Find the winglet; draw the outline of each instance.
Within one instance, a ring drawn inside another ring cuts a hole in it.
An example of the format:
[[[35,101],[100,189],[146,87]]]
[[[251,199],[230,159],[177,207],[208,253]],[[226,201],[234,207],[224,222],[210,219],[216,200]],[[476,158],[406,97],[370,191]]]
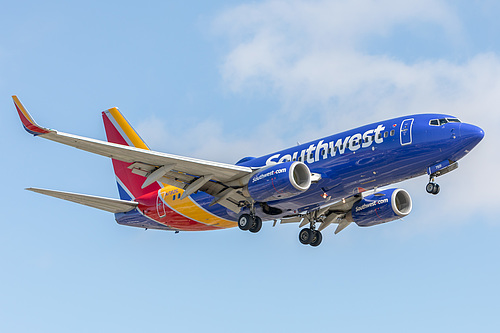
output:
[[[16,95],[12,96],[12,97],[18,113],[22,123],[26,131],[36,136],[38,135],[50,133],[55,131],[40,126],[36,123],[20,101]]]

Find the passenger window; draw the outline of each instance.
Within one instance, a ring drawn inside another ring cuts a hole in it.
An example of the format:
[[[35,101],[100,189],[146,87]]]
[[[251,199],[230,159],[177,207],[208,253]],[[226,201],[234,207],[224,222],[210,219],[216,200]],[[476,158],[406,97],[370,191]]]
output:
[[[378,139],[381,139],[382,138],[382,134],[380,132],[378,135]]]
[[[177,196],[178,199],[180,199],[181,194],[179,193]]]
[[[395,134],[395,130],[391,130],[390,135],[390,136],[394,136]]]
[[[384,138],[387,138],[389,134],[389,132],[384,132]]]
[[[176,198],[175,194],[172,199],[173,200],[177,199]]]

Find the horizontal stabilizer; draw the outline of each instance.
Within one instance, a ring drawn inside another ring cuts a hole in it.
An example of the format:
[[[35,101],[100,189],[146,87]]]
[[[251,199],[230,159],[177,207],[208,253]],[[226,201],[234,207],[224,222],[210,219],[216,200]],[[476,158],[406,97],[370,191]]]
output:
[[[130,211],[136,208],[138,204],[137,202],[128,201],[116,199],[80,194],[36,188],[27,188],[26,190],[54,197],[65,200],[84,205],[106,211],[113,213],[122,213]]]

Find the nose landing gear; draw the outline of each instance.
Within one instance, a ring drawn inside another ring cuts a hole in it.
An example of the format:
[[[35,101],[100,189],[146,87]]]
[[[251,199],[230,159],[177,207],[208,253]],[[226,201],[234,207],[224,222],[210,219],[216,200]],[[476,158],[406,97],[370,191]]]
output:
[[[429,182],[426,186],[426,189],[427,193],[431,194],[436,195],[440,192],[440,186],[436,183],[434,183],[434,178],[431,178]]]

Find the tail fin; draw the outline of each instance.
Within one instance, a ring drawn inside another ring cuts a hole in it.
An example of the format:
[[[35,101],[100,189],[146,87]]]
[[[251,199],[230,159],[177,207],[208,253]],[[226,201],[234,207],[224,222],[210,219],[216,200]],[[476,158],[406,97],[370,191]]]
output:
[[[149,150],[149,148],[140,137],[137,133],[123,116],[117,108],[111,108],[102,113],[104,125],[108,142]],[[133,163],[128,163],[112,159],[120,197],[123,200],[131,200],[148,193],[159,190],[161,187],[156,182],[144,188],[141,188],[145,180],[145,178],[136,174],[132,173],[132,169],[128,167]]]

